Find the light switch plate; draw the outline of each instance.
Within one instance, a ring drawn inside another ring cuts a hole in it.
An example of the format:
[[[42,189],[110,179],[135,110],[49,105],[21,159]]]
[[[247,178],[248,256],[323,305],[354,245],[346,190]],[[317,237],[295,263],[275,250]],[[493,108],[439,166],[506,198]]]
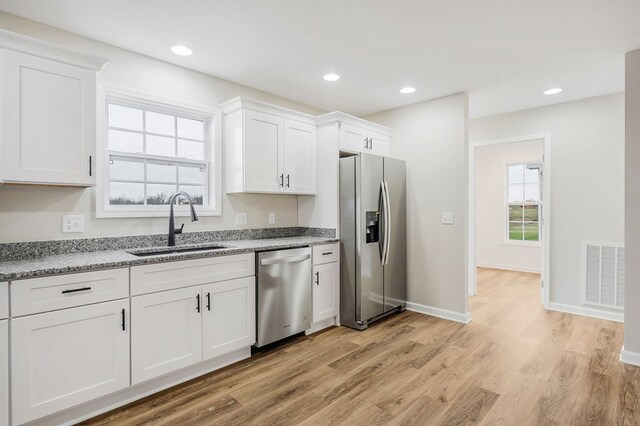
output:
[[[80,233],[84,232],[84,215],[62,215],[62,233]]]
[[[270,212],[268,218],[268,223],[271,224],[275,224],[276,222],[276,216],[275,212]]]
[[[247,213],[236,213],[235,217],[235,221],[236,225],[247,225]]]
[[[442,212],[441,215],[441,223],[444,224],[449,225],[453,225],[454,223],[454,213],[452,212]]]

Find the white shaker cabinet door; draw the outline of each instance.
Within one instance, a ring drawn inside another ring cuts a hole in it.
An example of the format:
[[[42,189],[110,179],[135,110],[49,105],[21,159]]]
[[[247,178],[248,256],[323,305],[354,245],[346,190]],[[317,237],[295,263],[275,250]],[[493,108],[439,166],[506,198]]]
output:
[[[129,331],[127,317],[130,303],[125,299],[17,318],[11,321],[11,375],[12,424],[22,424],[114,392],[129,387]]]
[[[367,151],[373,154],[381,156],[391,156],[391,140],[390,136],[385,135],[381,133],[370,132],[368,133],[369,141],[369,145],[370,149]]]
[[[131,301],[131,328],[132,332],[131,369],[132,384],[137,384],[194,364],[202,360],[202,324],[201,315],[202,303],[200,291],[200,286],[196,286],[133,297]]]
[[[315,194],[316,190],[316,126],[311,124],[304,123],[293,120],[285,120],[284,129],[284,167],[283,171],[284,177],[284,191],[298,194]]]
[[[339,262],[335,262],[314,266],[313,269],[313,323],[337,316],[339,309],[339,294],[340,286],[339,282],[340,276],[340,271]]]
[[[255,344],[255,277],[247,277],[203,286],[204,309],[203,324],[203,349],[204,359],[210,359],[238,349],[245,348]]]
[[[0,320],[0,426],[9,426],[9,355],[8,349],[9,347],[8,320]]]
[[[282,150],[284,121],[276,116],[245,109],[244,114],[245,131],[244,138],[244,192],[278,192],[282,190],[283,177],[281,172],[283,160],[279,154]]]
[[[340,123],[340,149],[345,150],[359,152],[369,152],[366,130],[360,127],[345,123]]]
[[[2,156],[2,180],[12,182],[88,186],[95,185],[96,117],[96,93],[95,72],[59,62],[5,49],[2,53]]]

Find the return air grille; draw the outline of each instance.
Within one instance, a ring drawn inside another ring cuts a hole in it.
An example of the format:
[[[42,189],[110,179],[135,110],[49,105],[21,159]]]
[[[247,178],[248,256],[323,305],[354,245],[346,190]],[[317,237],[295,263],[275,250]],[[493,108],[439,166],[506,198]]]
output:
[[[582,293],[583,297],[583,303],[621,310],[624,308],[624,281],[625,277],[624,272],[625,267],[624,246],[615,244],[606,244],[586,243],[583,252],[584,270],[583,289]]]

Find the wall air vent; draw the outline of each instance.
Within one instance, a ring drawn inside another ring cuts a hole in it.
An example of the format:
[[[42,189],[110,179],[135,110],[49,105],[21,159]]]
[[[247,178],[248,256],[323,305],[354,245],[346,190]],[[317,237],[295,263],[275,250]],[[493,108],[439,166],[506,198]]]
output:
[[[624,309],[625,258],[625,250],[622,244],[584,243],[582,256],[583,262],[582,303],[620,310]]]

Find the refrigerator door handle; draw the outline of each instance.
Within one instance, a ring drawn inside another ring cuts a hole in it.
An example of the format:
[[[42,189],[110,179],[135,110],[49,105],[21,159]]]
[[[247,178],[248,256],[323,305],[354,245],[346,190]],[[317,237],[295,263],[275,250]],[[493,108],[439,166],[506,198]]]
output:
[[[386,221],[385,210],[385,191],[384,182],[382,181],[380,182],[379,203],[378,207],[379,213],[379,236],[378,243],[379,247],[380,261],[381,265],[384,265],[385,249],[386,244],[385,239],[386,234],[384,230],[386,226],[385,219]]]
[[[384,202],[385,210],[384,212],[385,216],[384,221],[385,225],[384,229],[385,235],[384,239],[385,245],[383,264],[384,265],[388,264],[390,244],[391,238],[391,213],[389,192],[388,185],[386,181],[383,182],[384,192]]]

